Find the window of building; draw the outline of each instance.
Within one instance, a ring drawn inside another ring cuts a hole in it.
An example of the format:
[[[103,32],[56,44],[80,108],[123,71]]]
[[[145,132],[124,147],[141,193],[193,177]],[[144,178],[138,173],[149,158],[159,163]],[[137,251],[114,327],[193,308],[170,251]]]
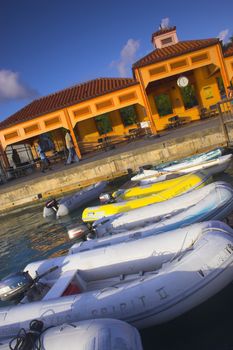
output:
[[[130,106],[120,109],[120,113],[124,126],[127,126],[138,123],[137,122],[137,115],[136,110],[134,105]]]
[[[196,96],[195,91],[194,85],[190,84],[185,87],[180,89],[185,109],[188,109],[193,108],[193,107],[198,105],[198,101]]]
[[[170,98],[171,97],[167,94],[162,94],[155,96],[155,101],[159,116],[165,116],[173,113],[172,104]]]
[[[171,43],[172,43],[173,39],[172,41],[172,37],[169,37],[161,40],[161,44],[164,45]]]
[[[95,118],[97,129],[100,135],[102,135],[112,131],[112,126],[110,118],[110,114],[109,113],[105,113],[107,114],[104,114]]]

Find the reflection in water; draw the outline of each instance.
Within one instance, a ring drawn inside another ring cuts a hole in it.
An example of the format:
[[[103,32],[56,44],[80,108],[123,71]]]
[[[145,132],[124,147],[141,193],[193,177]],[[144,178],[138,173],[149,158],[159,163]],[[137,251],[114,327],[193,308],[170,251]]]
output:
[[[37,260],[41,260],[50,257],[54,257],[66,253],[70,246],[76,242],[75,240],[70,241],[67,232],[67,228],[70,224],[77,223],[82,223],[81,214],[85,207],[82,207],[70,216],[57,219],[44,219],[42,214],[43,212],[43,206],[41,205],[36,206],[26,207],[22,210],[17,209],[9,214],[0,216],[1,220],[0,247],[0,279],[10,273],[21,270],[30,262]],[[88,205],[99,205],[99,200],[97,199]],[[123,181],[123,178],[115,181],[115,186]],[[107,191],[112,189],[107,188]]]
[[[43,206],[36,206],[20,211],[16,211],[6,215],[1,216],[0,252],[0,278],[12,272],[22,269],[30,262],[60,255],[66,253],[69,248],[75,241],[70,241],[67,234],[67,226],[73,223],[81,222],[81,215],[83,208],[78,211],[72,216],[68,216],[58,220],[47,220],[42,217]],[[91,204],[97,205],[96,202]]]
[[[0,252],[0,278],[1,278],[12,272],[21,270],[30,262],[60,255],[66,253],[70,246],[78,240],[70,241],[67,234],[67,228],[70,224],[77,223],[81,223],[81,214],[84,208],[81,208],[71,216],[68,216],[58,220],[45,220],[42,216],[43,206],[37,206],[35,207],[28,207],[24,210],[16,211],[6,215],[1,215]],[[152,328],[141,332],[145,350],[149,349],[168,350],[172,349],[207,350],[233,349],[233,342],[231,339],[231,310],[233,310],[233,303],[232,299],[233,285],[232,285],[213,298],[208,302],[177,319],[167,324]],[[221,180],[229,182],[233,185],[233,170],[231,167],[228,172],[214,177],[214,180]],[[89,204],[92,205],[98,205],[98,200]]]

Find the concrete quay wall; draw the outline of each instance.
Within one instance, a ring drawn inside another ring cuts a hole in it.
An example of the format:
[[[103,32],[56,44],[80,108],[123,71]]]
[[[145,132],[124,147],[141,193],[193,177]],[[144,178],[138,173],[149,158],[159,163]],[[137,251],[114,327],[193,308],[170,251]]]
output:
[[[87,186],[101,180],[108,180],[113,179],[128,173],[128,169],[132,169],[133,171],[137,171],[138,167],[148,164],[158,164],[166,161],[185,157],[220,146],[225,146],[226,142],[223,133],[218,128],[211,129],[200,131],[181,137],[175,137],[168,141],[164,141],[161,139],[152,140],[143,146],[138,146],[135,142],[135,148],[130,151],[120,151],[113,154],[102,159],[91,161],[85,164],[80,163],[76,167],[68,168],[45,176],[30,180],[25,179],[25,181],[21,183],[0,189],[0,212],[8,211],[18,207],[41,202],[49,197],[56,196]]]

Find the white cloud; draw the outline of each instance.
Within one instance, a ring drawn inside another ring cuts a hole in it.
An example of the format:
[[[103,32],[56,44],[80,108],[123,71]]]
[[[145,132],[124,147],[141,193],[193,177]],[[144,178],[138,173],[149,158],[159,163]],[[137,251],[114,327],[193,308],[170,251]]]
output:
[[[117,61],[113,61],[111,64],[112,67],[116,67],[118,71],[120,76],[123,77],[127,76],[129,73],[130,68],[135,59],[136,55],[136,53],[138,50],[140,46],[140,44],[139,40],[129,39],[125,45],[122,49],[120,54],[121,58]]]
[[[218,35],[217,37],[224,43],[226,43],[228,35],[229,35],[229,29],[224,29],[226,30],[221,31]]]
[[[28,87],[20,81],[19,74],[10,70],[6,70],[2,69],[1,71],[0,69],[0,102],[4,102],[10,100],[14,100],[23,99],[35,96],[36,92]]]
[[[160,25],[161,29],[164,29],[169,27],[169,24],[170,20],[167,16],[165,19],[164,17],[161,21],[161,24]]]

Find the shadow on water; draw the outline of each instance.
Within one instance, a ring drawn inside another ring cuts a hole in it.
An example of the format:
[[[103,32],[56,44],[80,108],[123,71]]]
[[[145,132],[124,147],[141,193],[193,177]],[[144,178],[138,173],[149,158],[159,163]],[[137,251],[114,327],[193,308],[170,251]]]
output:
[[[162,325],[145,329],[140,332],[142,338],[144,350],[156,349],[161,350],[169,350],[173,349],[186,350],[233,350],[232,324],[233,302],[233,285],[232,283],[222,291],[204,303],[176,319],[172,321]]]

